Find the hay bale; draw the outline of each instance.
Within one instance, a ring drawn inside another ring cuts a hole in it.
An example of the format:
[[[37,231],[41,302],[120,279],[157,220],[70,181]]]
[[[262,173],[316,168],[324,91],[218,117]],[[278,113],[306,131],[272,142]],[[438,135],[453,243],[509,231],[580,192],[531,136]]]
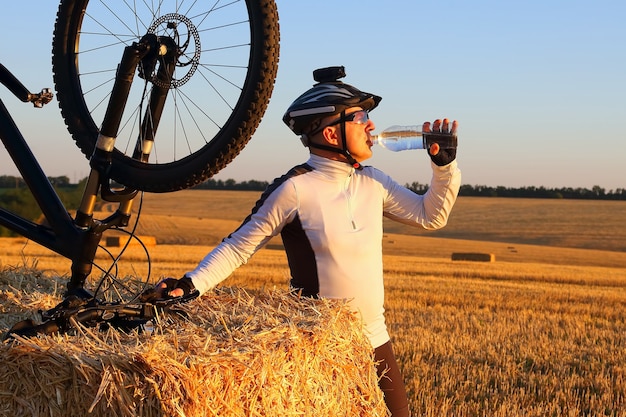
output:
[[[467,261],[488,262],[495,262],[495,254],[485,253],[452,253],[451,259],[454,261]]]
[[[136,240],[138,239],[146,246],[154,246],[157,244],[156,237],[152,236],[137,236],[137,239],[130,236],[126,235],[119,236],[107,236],[105,240],[107,247],[122,247],[128,243],[129,246],[137,246],[141,244]]]
[[[236,288],[223,288],[185,305],[190,320],[164,321],[157,323],[152,334],[126,334],[111,330],[104,332],[84,329],[77,335],[49,336],[5,342],[0,346],[0,415],[59,416],[270,416],[303,415],[330,416],[386,416],[387,412],[379,389],[369,343],[362,333],[360,321],[339,301],[302,299],[281,290],[249,292]],[[31,284],[25,292],[2,284],[7,281],[31,283],[34,279],[15,276],[4,280],[0,271],[1,331],[7,331],[5,312],[19,310],[19,300],[23,295],[27,304],[21,308],[36,309]],[[51,289],[56,285],[45,284],[44,288]]]

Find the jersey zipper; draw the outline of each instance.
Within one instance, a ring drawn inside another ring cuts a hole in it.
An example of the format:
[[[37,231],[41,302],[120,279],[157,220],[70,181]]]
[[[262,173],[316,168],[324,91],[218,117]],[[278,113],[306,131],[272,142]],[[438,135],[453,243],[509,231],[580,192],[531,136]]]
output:
[[[356,230],[357,228],[354,218],[353,212],[352,201],[352,197],[349,191],[348,191],[351,179],[351,176],[348,176],[345,181],[344,185],[344,189],[343,189],[347,204],[348,215],[348,219],[350,222],[353,230]]]

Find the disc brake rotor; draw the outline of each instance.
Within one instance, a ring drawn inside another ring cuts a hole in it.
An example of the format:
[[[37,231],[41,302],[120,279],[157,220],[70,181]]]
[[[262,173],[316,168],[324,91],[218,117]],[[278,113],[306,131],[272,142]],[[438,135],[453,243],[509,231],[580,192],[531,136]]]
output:
[[[201,52],[200,39],[199,33],[192,21],[183,15],[176,13],[170,13],[157,18],[148,29],[148,33],[159,36],[171,38],[177,46],[176,56],[177,54],[176,67],[181,69],[180,72],[186,71],[182,77],[175,77],[179,74],[173,74],[169,88],[177,88],[185,84],[194,74],[199,64]],[[169,87],[165,85],[154,76],[150,80],[160,87]]]

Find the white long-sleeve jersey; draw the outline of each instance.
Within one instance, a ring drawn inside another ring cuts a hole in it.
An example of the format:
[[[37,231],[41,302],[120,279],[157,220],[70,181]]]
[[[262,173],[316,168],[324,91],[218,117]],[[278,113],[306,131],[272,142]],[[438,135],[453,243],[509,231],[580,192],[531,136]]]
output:
[[[378,169],[367,167],[357,170],[345,163],[312,155],[307,163],[297,166],[273,182],[263,194],[241,226],[205,257],[194,270],[186,274],[201,293],[208,291],[226,278],[274,236],[281,233],[291,272],[291,286],[302,291],[304,295],[348,300],[352,309],[361,315],[367,335],[374,349],[389,340],[384,317],[384,294],[382,252],[383,216],[403,223],[437,230],[445,225],[458,193],[461,177],[456,161],[442,167],[432,164],[433,176],[428,191],[421,196],[400,185]]]

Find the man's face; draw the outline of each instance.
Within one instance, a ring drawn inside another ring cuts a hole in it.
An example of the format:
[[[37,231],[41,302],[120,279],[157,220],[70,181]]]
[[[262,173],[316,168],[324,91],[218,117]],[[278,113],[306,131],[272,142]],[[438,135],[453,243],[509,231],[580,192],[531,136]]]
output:
[[[372,157],[372,152],[371,148],[373,144],[371,136],[371,131],[375,130],[375,125],[373,121],[369,119],[367,112],[358,107],[347,109],[346,112],[347,120],[345,124],[345,136],[347,144],[347,149],[357,162],[361,162]],[[342,126],[338,126],[339,131]],[[350,120],[353,116],[354,118]]]
[[[339,150],[343,150],[342,133],[342,126],[345,126],[346,147],[352,156],[356,161],[361,162],[371,157],[373,144],[370,132],[375,129],[375,124],[369,118],[368,113],[360,107],[353,107],[345,111],[345,117],[341,118],[340,114],[324,118],[320,123],[324,127],[315,135],[310,138],[311,142],[321,145],[333,147]],[[334,159],[346,158],[339,153],[333,153],[326,150],[322,150],[312,147],[310,152]]]

